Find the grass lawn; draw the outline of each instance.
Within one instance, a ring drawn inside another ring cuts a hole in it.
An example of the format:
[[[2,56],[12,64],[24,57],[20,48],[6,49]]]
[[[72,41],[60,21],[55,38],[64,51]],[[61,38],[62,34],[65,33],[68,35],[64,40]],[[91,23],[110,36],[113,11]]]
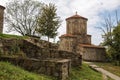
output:
[[[0,80],[57,80],[53,77],[47,76],[45,75],[32,73],[24,70],[19,67],[17,67],[7,62],[0,62]],[[103,80],[103,78],[102,74],[95,71],[90,68],[89,67],[87,64],[83,63],[81,68],[79,67],[73,67],[70,71],[70,76],[68,80]],[[113,80],[111,79],[106,79],[109,80]]]
[[[42,75],[29,72],[22,69],[18,67],[14,66],[9,63],[5,62],[0,62],[0,80],[57,80],[52,77],[43,75]],[[95,71],[90,68],[89,68],[87,64],[83,64],[82,67],[83,68],[77,67],[75,69],[75,67],[71,69],[71,71],[70,76],[68,80],[103,80],[102,78],[102,74],[99,73]]]
[[[71,70],[70,79],[68,80],[104,80],[102,78],[102,74],[95,71],[90,68],[89,67],[87,64],[83,63],[82,66],[82,68],[77,68],[79,67],[73,68]]]
[[[116,66],[111,63],[104,63],[96,62],[98,63],[94,63],[97,65],[110,72],[120,77],[120,66]]]
[[[26,36],[21,36],[15,35],[5,34],[1,34],[0,32],[0,38],[12,38],[23,39],[28,37]]]
[[[31,73],[22,69],[18,67],[16,67],[10,64],[11,63],[4,62],[0,62],[0,80],[54,80],[54,78],[48,76],[36,74],[35,73]]]

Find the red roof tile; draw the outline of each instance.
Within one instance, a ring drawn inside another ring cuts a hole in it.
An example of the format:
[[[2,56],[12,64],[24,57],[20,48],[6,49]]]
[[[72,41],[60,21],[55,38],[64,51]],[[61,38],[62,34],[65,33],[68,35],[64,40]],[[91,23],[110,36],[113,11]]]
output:
[[[66,20],[71,19],[78,19],[82,18],[83,19],[88,20],[88,19],[77,14],[74,15],[70,17],[66,18]]]
[[[60,36],[61,37],[75,37],[75,38],[77,37],[71,34],[65,34]]]
[[[87,34],[87,36],[92,36],[88,34]]]
[[[0,5],[0,9],[1,8],[5,9],[5,7]]]
[[[101,46],[98,46],[91,44],[92,45],[88,44],[80,44],[80,46],[84,47],[95,48],[105,48]]]

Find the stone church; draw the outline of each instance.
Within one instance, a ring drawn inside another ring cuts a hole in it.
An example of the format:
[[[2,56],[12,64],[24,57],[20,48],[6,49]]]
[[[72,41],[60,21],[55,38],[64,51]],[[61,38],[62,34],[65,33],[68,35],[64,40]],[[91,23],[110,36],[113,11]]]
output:
[[[88,19],[79,15],[76,12],[76,14],[70,17],[66,18],[66,34],[62,35],[58,38],[60,38],[60,41],[59,50],[62,50],[72,52],[76,52],[74,53],[82,55],[83,60],[92,61],[105,61],[105,48],[100,46],[98,46],[91,44],[91,35],[88,35],[87,32],[87,23]]]
[[[88,19],[81,16],[76,13],[76,14],[72,16],[67,18],[66,21],[67,26],[66,29],[66,34],[65,34],[61,36],[60,37],[60,41],[59,50],[67,51],[69,52],[73,52],[77,54],[82,55],[83,60],[94,61],[104,61],[105,59],[105,48],[100,46],[96,46],[92,44],[91,43],[91,35],[88,35],[87,32],[87,21]],[[0,33],[4,32],[3,31],[3,27],[4,15],[4,9],[6,8],[0,5]]]

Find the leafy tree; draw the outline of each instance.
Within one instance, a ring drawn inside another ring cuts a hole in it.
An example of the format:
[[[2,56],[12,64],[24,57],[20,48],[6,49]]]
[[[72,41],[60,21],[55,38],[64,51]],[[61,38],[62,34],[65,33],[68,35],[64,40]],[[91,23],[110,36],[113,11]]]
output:
[[[119,66],[120,64],[120,24],[119,24],[114,28],[113,33],[113,45],[111,47],[113,60],[118,61],[119,61]]]
[[[6,11],[6,17],[5,19],[7,24],[8,30],[8,32],[15,31],[16,31],[22,35],[24,36],[25,35],[33,35],[35,34],[35,30],[37,25],[37,17],[39,13],[40,9],[42,5],[40,2],[31,0],[14,0],[10,1],[8,4],[7,2]]]
[[[111,17],[111,15],[109,15],[106,17],[104,17],[104,20],[102,24],[101,23],[101,27],[96,27],[99,29],[103,32],[103,36],[104,40],[102,44],[104,45],[102,46],[106,46],[108,55],[108,59],[114,61],[118,61],[119,65],[120,63],[120,53],[119,55],[120,51],[120,43],[119,45],[120,41],[120,22],[119,24],[120,20],[117,18],[119,18],[117,14],[117,10],[116,12],[116,16],[115,17]]]
[[[37,32],[43,35],[43,36],[47,36],[48,38],[48,42],[49,40],[49,38],[53,38],[57,36],[58,32],[57,34],[57,29],[59,28],[60,24],[60,18],[58,17],[56,12],[57,10],[55,5],[50,3],[51,4],[45,5],[43,6],[41,10],[41,12],[38,18],[38,25]]]

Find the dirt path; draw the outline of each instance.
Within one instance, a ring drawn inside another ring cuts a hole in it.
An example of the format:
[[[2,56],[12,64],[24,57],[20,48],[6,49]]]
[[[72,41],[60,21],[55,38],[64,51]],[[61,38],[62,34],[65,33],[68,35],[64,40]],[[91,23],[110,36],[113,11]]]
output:
[[[96,65],[91,62],[84,62],[86,63],[93,69],[103,74],[103,76],[104,80],[107,80],[107,76],[111,78],[112,79],[116,80],[120,80],[120,77],[115,75],[115,74],[112,73],[106,70],[105,70],[102,68]]]

